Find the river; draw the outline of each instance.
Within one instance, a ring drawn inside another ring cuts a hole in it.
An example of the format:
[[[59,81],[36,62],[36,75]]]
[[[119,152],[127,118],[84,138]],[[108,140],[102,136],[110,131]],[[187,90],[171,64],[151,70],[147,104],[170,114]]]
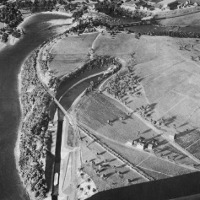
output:
[[[36,48],[45,41],[56,34],[55,27],[48,28],[49,24],[45,23],[52,19],[66,19],[67,17],[63,15],[51,14],[38,14],[33,16],[23,25],[26,33],[23,37],[18,43],[13,46],[9,46],[4,49],[0,52],[0,200],[27,200],[29,199],[20,181],[18,173],[16,169],[15,159],[14,154],[14,150],[17,137],[17,132],[20,120],[21,115],[20,110],[19,97],[17,84],[18,78],[18,74],[22,63],[29,53]]]

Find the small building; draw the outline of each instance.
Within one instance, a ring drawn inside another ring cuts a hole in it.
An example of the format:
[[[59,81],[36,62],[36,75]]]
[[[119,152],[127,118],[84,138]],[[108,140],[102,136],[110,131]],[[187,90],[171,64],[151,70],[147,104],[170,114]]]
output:
[[[132,145],[135,146],[136,146],[138,142],[136,141],[138,140],[133,140]]]
[[[168,136],[168,140],[169,138],[172,142],[173,141],[176,139],[176,134],[170,133],[166,136]]]
[[[151,143],[150,142],[147,146],[147,150],[152,151],[153,149],[153,144]]]
[[[144,142],[145,138],[144,137],[140,137],[138,140],[138,142]]]
[[[145,146],[146,145],[142,142],[138,142],[136,146],[137,149],[144,150]]]

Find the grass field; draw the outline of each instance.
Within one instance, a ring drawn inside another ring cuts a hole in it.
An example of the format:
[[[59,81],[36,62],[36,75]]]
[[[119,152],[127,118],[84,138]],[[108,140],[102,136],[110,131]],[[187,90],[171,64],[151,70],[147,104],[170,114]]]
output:
[[[128,149],[120,145],[119,143],[124,144],[128,141],[131,141],[140,137],[144,137],[146,141],[150,140],[154,138],[158,141],[158,146],[154,148],[157,156],[162,157],[166,159],[170,159],[174,162],[189,165],[198,164],[192,160],[176,149],[172,146],[158,134],[148,127],[140,120],[136,116],[132,115],[131,118],[128,118],[123,121],[118,120],[119,116],[124,115],[124,114],[118,104],[118,108],[113,106],[115,104],[117,107],[118,102],[115,102],[111,99],[102,94],[95,93],[91,95],[84,97],[79,104],[77,118],[80,123],[87,128],[88,127],[93,130],[97,137],[106,137],[118,142],[116,151],[122,155],[127,155],[128,160],[133,164],[137,164],[144,159],[144,153],[137,152],[137,155],[135,155]],[[111,125],[107,124],[107,120],[115,120]],[[111,145],[109,142],[109,146]],[[95,111],[98,110],[98,112]]]
[[[171,163],[166,160],[166,161],[144,152],[145,151],[135,150],[125,146],[120,145],[111,141],[107,140],[100,136],[100,140],[107,144],[108,146],[117,152],[129,161],[138,167],[143,171],[149,175],[156,179],[161,179],[166,178],[172,176],[189,173],[193,171],[192,170],[186,169],[173,163]]]
[[[80,107],[76,108],[80,111],[77,114],[77,118],[81,123],[86,125],[101,134],[120,142],[126,142],[129,140],[137,139],[138,137],[143,136],[147,139],[149,139],[156,136],[157,134],[138,119],[132,115],[131,117],[127,117],[127,112],[124,107],[122,107],[119,103],[114,101],[108,97],[103,94],[94,93],[90,96],[87,96],[82,99],[80,103]],[[122,116],[125,116],[125,120],[121,121],[118,119]],[[109,120],[113,122],[110,126],[106,121]],[[138,135],[138,131],[140,131],[140,136]]]
[[[100,55],[109,55],[113,56],[122,57],[132,54],[134,51],[134,50],[138,44],[138,40],[136,39],[135,38],[134,34],[128,34],[120,33],[114,36],[112,36],[108,33],[103,34],[105,35],[100,35],[96,41],[95,40],[94,49],[95,54]]]
[[[114,157],[98,144],[90,138],[87,135],[85,138],[85,134],[81,132],[81,137],[84,137],[83,138],[80,144],[82,153],[82,165],[84,168],[83,170],[92,178],[96,185],[99,191],[101,191],[113,188],[126,186],[128,183],[127,179],[129,179],[133,180],[130,184],[135,184],[140,183],[145,181],[140,175],[127,167],[123,165],[123,163]],[[97,175],[96,170],[102,168],[99,166],[95,166],[95,164],[101,163],[103,160],[105,163],[106,159],[109,166],[99,174],[111,174],[107,179],[103,179],[103,178]],[[122,166],[117,169],[117,171],[124,171],[126,172],[123,177],[119,177],[119,174],[115,172],[114,167],[115,166]],[[92,159],[95,163],[94,165],[90,162]],[[96,154],[99,153],[99,155]]]
[[[200,16],[200,12],[196,13],[193,13],[189,15],[181,16],[173,18],[165,19],[158,22],[161,24],[167,26],[190,26],[190,25],[194,26],[198,26],[200,25],[199,20],[198,20]]]
[[[192,55],[195,55],[199,53],[198,44],[199,46],[199,41],[195,39],[180,39],[165,37],[151,37],[142,36],[141,43],[144,49],[149,45],[150,41],[155,43],[155,49],[152,50],[157,53],[152,60],[152,54],[150,51],[149,61],[145,62],[140,62],[135,67],[135,74],[142,78],[141,83],[144,89],[144,95],[140,98],[129,98],[131,102],[127,105],[134,109],[146,103],[155,104],[155,109],[156,115],[152,115],[156,119],[162,117],[168,121],[168,126],[176,125],[176,131],[181,133],[187,131],[185,130],[199,129],[200,127],[198,120],[200,116],[200,69],[200,63],[192,60]],[[182,135],[181,140],[176,140],[184,147],[191,144],[193,140],[199,137],[195,135],[195,131],[188,134]],[[135,58],[139,61],[142,56],[141,52],[136,49]],[[184,50],[179,50],[180,45],[187,46],[189,47]],[[143,43],[145,39],[147,43]],[[139,42],[138,46],[140,46]]]
[[[91,34],[85,34],[78,36],[70,36],[60,40],[57,44],[54,45],[50,53],[52,54],[53,58],[53,59],[50,63],[50,69],[56,72],[56,76],[60,77],[61,76],[71,72],[75,70],[75,68],[82,66],[87,59],[87,55],[91,47],[93,42],[97,36],[98,34],[99,33],[95,33]]]

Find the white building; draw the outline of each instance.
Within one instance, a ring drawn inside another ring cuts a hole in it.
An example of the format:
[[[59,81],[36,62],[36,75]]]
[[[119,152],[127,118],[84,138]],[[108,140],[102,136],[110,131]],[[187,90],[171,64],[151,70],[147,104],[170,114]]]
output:
[[[144,150],[144,148],[145,144],[141,142],[138,142],[136,146],[136,148],[140,150]]]

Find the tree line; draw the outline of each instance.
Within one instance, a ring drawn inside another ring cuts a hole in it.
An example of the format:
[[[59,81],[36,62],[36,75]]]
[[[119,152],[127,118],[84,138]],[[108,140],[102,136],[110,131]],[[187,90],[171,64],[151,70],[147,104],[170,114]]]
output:
[[[130,11],[121,7],[122,3],[122,1],[115,0],[109,1],[105,0],[103,1],[97,1],[99,2],[95,4],[95,8],[98,12],[102,12],[106,14],[115,16],[120,17],[118,16],[124,17],[138,19],[138,20],[144,17],[145,17],[145,13],[138,11],[140,10]]]

